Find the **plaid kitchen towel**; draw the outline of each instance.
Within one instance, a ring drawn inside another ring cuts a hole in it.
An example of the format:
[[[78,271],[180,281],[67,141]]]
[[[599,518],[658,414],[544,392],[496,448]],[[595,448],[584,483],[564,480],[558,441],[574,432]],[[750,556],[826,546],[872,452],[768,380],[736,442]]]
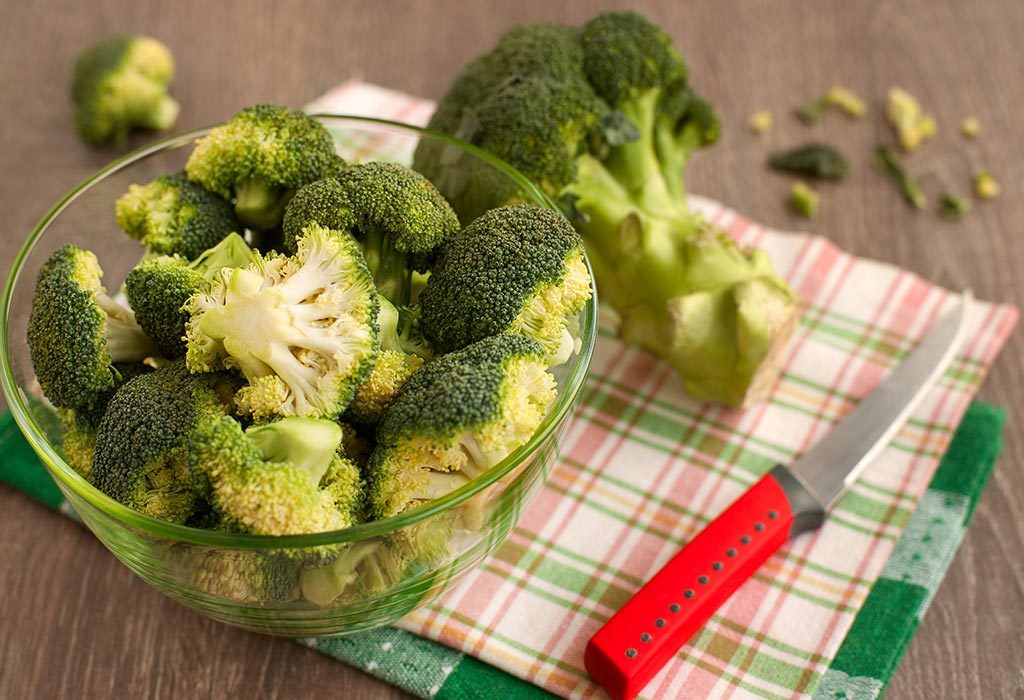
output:
[[[817,236],[773,232],[709,200],[695,198],[693,204],[740,241],[764,248],[807,305],[802,323],[784,359],[784,371],[768,402],[744,412],[688,401],[671,369],[650,355],[617,342],[612,314],[603,313],[600,338],[579,410],[546,486],[503,547],[440,599],[402,620],[400,630],[381,630],[351,639],[310,642],[314,647],[352,662],[422,696],[472,697],[475,678],[511,697],[533,697],[534,690],[511,675],[564,697],[599,697],[582,668],[585,640],[674,552],[771,466],[806,451],[898,364],[935,319],[954,304],[951,294],[895,267],[852,257]],[[760,570],[647,687],[645,697],[811,698],[817,689],[834,697],[875,697],[894,665],[955,548],[984,479],[963,493],[948,489],[949,498],[926,489],[987,370],[1016,322],[1015,309],[976,301],[970,311],[970,342],[894,441],[836,507],[823,530],[790,543]],[[348,83],[309,106],[310,111],[360,113],[423,124],[433,109],[429,102],[361,83]],[[407,162],[411,154],[394,144],[380,143],[364,154]],[[873,661],[862,652],[885,625],[892,655],[875,648]],[[959,464],[964,473],[985,474],[992,461],[976,450],[973,465]],[[902,591],[900,617],[890,620],[896,598],[881,598],[885,586]],[[997,451],[998,427],[975,443]],[[923,524],[911,519],[915,507],[932,518]]]

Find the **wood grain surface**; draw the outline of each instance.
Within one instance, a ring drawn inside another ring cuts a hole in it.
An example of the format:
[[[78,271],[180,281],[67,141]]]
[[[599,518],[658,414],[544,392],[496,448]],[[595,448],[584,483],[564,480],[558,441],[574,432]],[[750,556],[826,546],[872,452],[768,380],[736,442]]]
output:
[[[900,264],[947,286],[972,286],[979,297],[1022,305],[1024,295],[1024,144],[1024,4],[1020,0],[780,1],[665,1],[636,3],[672,33],[693,69],[694,81],[723,115],[725,136],[717,147],[698,156],[687,177],[692,190],[714,196],[759,221],[785,228],[805,226],[857,254]],[[269,101],[299,106],[351,76],[436,98],[460,65],[492,44],[508,25],[533,18],[575,23],[614,3],[578,0],[569,5],[541,0],[507,2],[177,2],[146,0],[31,2],[4,0],[0,4],[0,213],[0,264],[6,269],[32,224],[69,188],[111,158],[110,151],[83,146],[71,131],[67,85],[74,56],[83,46],[112,32],[152,33],[172,46],[179,66],[173,92],[183,105],[179,129],[213,122],[252,102]],[[122,566],[84,529],[0,486],[0,698],[344,697],[356,700],[406,697],[399,691],[288,641],[247,634],[204,619],[150,589]],[[1006,449],[968,535],[887,695],[898,700],[1024,698],[1024,433],[1020,421],[1024,395],[1024,344],[1017,332],[996,366],[980,397],[1012,409]],[[1001,199],[980,205],[960,224],[910,210],[869,163],[873,145],[892,139],[879,109],[890,84],[901,84],[937,115],[942,133],[912,161],[930,191],[967,192],[972,170],[990,168],[1005,187]],[[810,225],[788,213],[782,204],[790,182],[761,168],[766,152],[811,138],[837,143],[852,158],[854,174],[840,185],[823,187],[823,211]],[[792,105],[833,85],[840,82],[870,98],[871,115],[858,122],[833,113],[810,129],[789,116]],[[745,130],[747,115],[759,107],[773,110],[777,126],[760,139]],[[958,136],[956,125],[971,113],[981,120],[984,134],[975,143]]]

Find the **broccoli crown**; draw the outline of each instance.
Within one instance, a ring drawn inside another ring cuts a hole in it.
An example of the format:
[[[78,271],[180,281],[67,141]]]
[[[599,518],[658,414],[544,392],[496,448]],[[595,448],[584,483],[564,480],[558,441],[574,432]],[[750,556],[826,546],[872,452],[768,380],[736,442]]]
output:
[[[178,256],[165,256],[147,257],[129,273],[125,283],[126,296],[140,326],[147,335],[152,338],[161,354],[170,360],[184,357],[186,353],[186,324],[190,316],[184,307],[193,295],[206,291],[211,283],[218,278],[223,268],[246,267],[257,262],[251,250],[238,234],[232,233],[211,249],[202,252],[191,264]]]
[[[179,255],[191,261],[204,251],[214,246],[231,233],[243,230],[230,203],[190,181],[184,171],[170,175],[162,175],[146,185],[131,184],[128,192],[116,201],[115,210],[117,223],[129,236],[141,242],[149,252],[161,255]]]
[[[369,514],[376,518],[389,517],[423,501],[441,496],[494,466],[533,435],[555,396],[554,378],[546,371],[547,355],[537,342],[519,335],[503,334],[490,337],[426,364],[406,381],[393,399],[377,430],[378,444],[367,465]]]
[[[209,292],[193,295],[186,307],[190,317],[186,328],[188,368],[197,373],[224,368],[238,368],[249,382],[236,396],[238,408],[258,418],[275,415],[335,418],[347,407],[356,389],[371,370],[377,350],[377,294],[356,241],[350,235],[310,224],[298,240],[296,256],[272,255],[260,258],[254,266],[227,271],[213,284]]]
[[[322,178],[336,176],[342,162],[336,154],[331,135],[320,122],[300,111],[273,105],[258,105],[241,110],[223,125],[212,130],[198,141],[185,167],[189,178],[227,199],[235,197],[235,210],[240,220],[252,228],[266,231],[280,224],[288,200],[297,188]]]
[[[197,433],[205,423],[215,420],[227,411],[227,403],[235,385],[232,377],[222,374],[190,375],[183,362],[177,361],[153,372],[136,377],[122,386],[110,401],[97,430],[95,454],[90,479],[94,486],[121,503],[147,514],[181,524],[189,519],[201,505],[208,487],[204,478],[191,467],[190,455]]]
[[[283,245],[285,250],[292,253],[296,252],[296,240],[302,235],[302,229],[311,223],[315,223],[332,230],[350,232],[356,220],[346,191],[335,177],[318,180],[302,187],[290,201],[285,210],[283,225]]]
[[[73,414],[77,423],[93,428],[97,428],[113,396],[120,387],[135,377],[155,371],[152,366],[139,362],[119,362],[111,364],[115,375],[115,381],[112,387],[100,393],[90,405],[75,409],[62,409]]]
[[[291,460],[287,450],[278,451],[281,443],[276,443],[268,453],[264,453],[257,442],[249,438],[236,420],[224,415],[218,419],[209,419],[199,426],[189,455],[194,469],[202,471],[209,481],[211,492],[211,501],[230,526],[246,532],[268,535],[305,534],[346,528],[357,520],[351,509],[352,494],[341,494],[341,481],[337,490],[323,489],[308,469]],[[332,464],[328,471],[338,479],[339,465]],[[349,507],[345,511],[338,508],[339,501]],[[306,453],[308,446],[302,446],[300,452]],[[277,457],[285,457],[285,461],[273,461]],[[308,453],[298,458],[307,459]]]
[[[116,377],[112,362],[139,362],[153,353],[154,346],[135,321],[133,313],[110,298],[101,283],[102,272],[94,253],[67,243],[51,255],[43,265],[38,276],[28,323],[27,336],[33,369],[46,396],[57,407],[81,409],[93,404],[102,393],[115,387]]]
[[[85,50],[76,61],[71,88],[72,99],[75,105],[75,125],[82,138],[95,144],[113,140],[123,144],[129,130],[134,127],[161,130],[169,128],[176,120],[179,110],[177,102],[167,95],[167,87],[173,77],[174,65],[170,50],[158,40],[142,36],[120,35],[105,40]]]
[[[281,602],[296,598],[299,573],[299,564],[285,556],[253,550],[213,549],[183,545],[177,549],[177,563],[188,584],[207,594],[234,601],[248,603]]]
[[[564,343],[568,319],[579,314],[590,295],[590,279],[584,262],[582,241],[567,220],[557,212],[531,205],[512,205],[487,212],[450,240],[444,247],[419,301],[421,309],[420,321],[424,334],[433,346],[441,352],[451,352],[487,337],[506,332],[518,333],[537,340],[549,354],[555,354]]]

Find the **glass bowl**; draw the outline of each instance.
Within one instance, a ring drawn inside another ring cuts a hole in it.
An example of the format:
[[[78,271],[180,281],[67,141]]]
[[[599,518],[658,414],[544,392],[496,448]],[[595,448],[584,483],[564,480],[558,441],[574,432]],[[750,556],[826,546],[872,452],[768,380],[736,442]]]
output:
[[[97,490],[67,464],[61,453],[61,426],[49,404],[43,399],[30,362],[26,340],[26,326],[37,273],[46,257],[69,241],[96,252],[104,271],[106,289],[114,291],[138,260],[143,250],[115,226],[113,202],[132,185],[183,168],[194,140],[207,132],[206,128],[166,138],[116,161],[72,190],[43,217],[17,255],[2,298],[0,341],[3,392],[14,418],[76,514],[117,557],[142,578],[172,598],[212,618],[254,631],[289,636],[341,635],[387,624],[429,601],[500,546],[546,479],[582,388],[596,337],[596,296],[579,317],[577,351],[567,363],[553,369],[560,390],[537,434],[500,464],[446,496],[392,518],[366,523],[341,531],[278,537],[221,533],[172,524],[132,510]],[[350,161],[374,159],[409,163],[417,142],[431,140],[457,158],[470,158],[514,181],[527,201],[551,208],[555,206],[518,172],[494,156],[452,138],[404,124],[362,117],[317,115],[334,136],[338,152]]]

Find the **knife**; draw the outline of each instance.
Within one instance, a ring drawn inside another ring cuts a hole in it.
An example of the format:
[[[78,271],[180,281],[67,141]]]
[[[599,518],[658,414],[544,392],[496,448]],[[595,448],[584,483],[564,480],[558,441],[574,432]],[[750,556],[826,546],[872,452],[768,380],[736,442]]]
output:
[[[682,549],[591,638],[585,652],[585,666],[590,676],[617,700],[632,700],[673,655],[706,623],[715,611],[786,541],[821,527],[827,511],[891,440],[931,386],[947,369],[963,339],[971,294],[964,291],[957,308],[936,323],[921,342],[878,388],[856,406],[833,430],[790,466],[777,465],[744,493]]]

